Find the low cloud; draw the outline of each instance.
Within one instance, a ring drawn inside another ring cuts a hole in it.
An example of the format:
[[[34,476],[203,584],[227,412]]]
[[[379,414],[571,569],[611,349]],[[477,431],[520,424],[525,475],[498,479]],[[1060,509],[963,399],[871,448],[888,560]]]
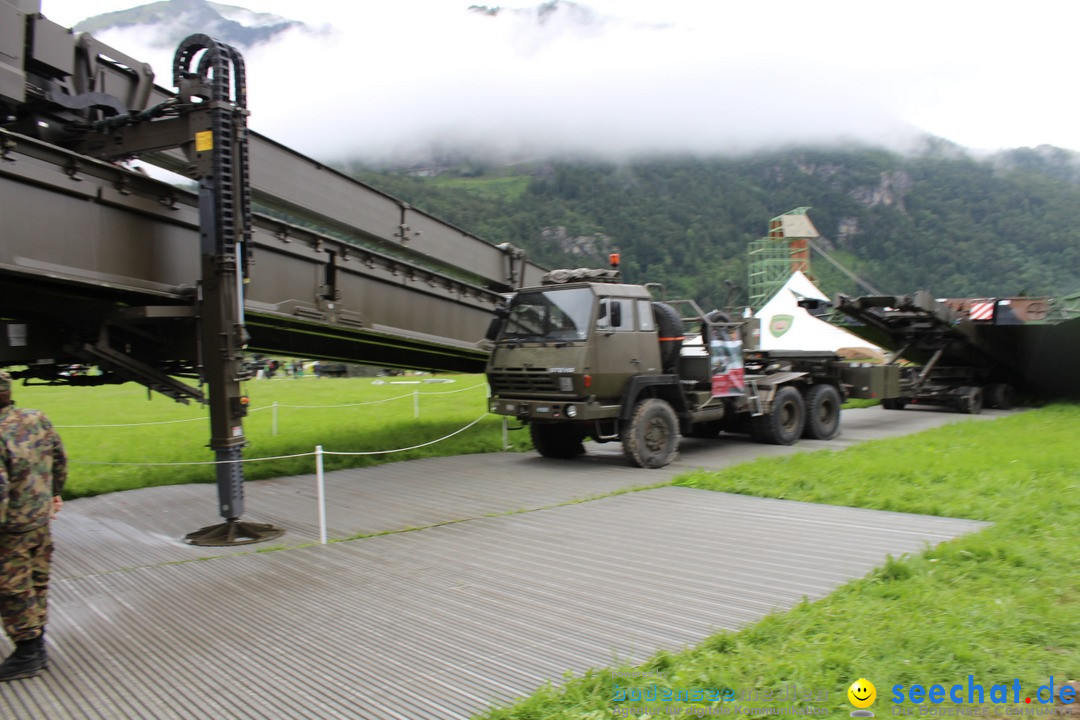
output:
[[[880,16],[860,18],[866,3],[852,4],[844,23],[823,18],[812,3],[783,3],[750,10],[719,2],[691,13],[686,3],[673,3],[669,21],[646,20],[591,8],[563,2],[527,9],[484,12],[457,3],[354,3],[334,24],[311,27],[283,32],[278,40],[245,50],[252,128],[299,150],[320,158],[408,159],[435,147],[489,148],[516,156],[564,153],[612,156],[658,152],[746,152],[782,144],[855,142],[904,147],[925,130],[947,135],[957,87],[975,93],[986,79],[971,76],[980,63],[993,72],[993,57],[969,57],[946,46],[960,16],[923,19],[898,14],[889,25],[879,25]],[[101,39],[132,55],[152,61],[162,84],[168,84],[169,54],[148,46],[137,30],[103,32]]]

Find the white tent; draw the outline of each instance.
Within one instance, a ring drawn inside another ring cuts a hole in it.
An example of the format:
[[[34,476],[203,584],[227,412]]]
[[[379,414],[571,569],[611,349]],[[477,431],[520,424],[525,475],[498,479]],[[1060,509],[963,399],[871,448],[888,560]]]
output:
[[[866,348],[880,353],[881,349],[865,340],[838,327],[813,316],[805,309],[798,306],[799,299],[808,298],[826,301],[830,300],[800,271],[795,271],[785,284],[754,316],[760,320],[760,348],[766,350],[786,349],[791,350],[835,351],[841,348]]]

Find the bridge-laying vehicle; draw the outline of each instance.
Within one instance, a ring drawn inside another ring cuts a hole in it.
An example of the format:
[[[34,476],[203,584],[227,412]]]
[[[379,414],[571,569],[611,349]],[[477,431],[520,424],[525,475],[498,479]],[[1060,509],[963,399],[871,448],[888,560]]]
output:
[[[900,410],[909,405],[930,405],[948,407],[962,413],[977,414],[986,406],[1008,410],[1012,405],[1015,392],[1038,400],[1080,396],[1080,380],[1070,361],[1080,349],[1080,308],[1076,308],[1079,297],[936,298],[924,290],[908,295],[837,296],[835,310],[852,321],[845,329],[892,352],[888,362],[898,363],[899,383],[881,400],[885,409]]]
[[[803,437],[828,441],[840,431],[840,408],[846,397],[896,396],[899,370],[890,366],[866,367],[843,361],[833,352],[746,349],[743,344],[744,324],[719,311],[705,312],[692,300],[656,301],[646,286],[624,284],[614,262],[611,270],[559,270],[546,274],[541,285],[519,289],[496,314],[487,333],[492,345],[486,371],[491,390],[489,411],[527,423],[536,449],[547,458],[572,458],[584,452],[583,440],[620,441],[627,458],[639,467],[660,468],[676,458],[681,435],[714,439],[723,431],[747,432],[758,442],[788,445]]]
[[[489,243],[248,129],[245,64],[237,49],[200,33],[184,39],[173,56],[170,90],[156,85],[153,68],[85,33],[76,34],[42,15],[40,0],[0,0],[0,333],[0,364],[25,382],[89,385],[135,381],[179,401],[207,403],[218,479],[218,511],[227,522],[188,539],[208,544],[244,542],[267,536],[255,524],[243,522],[244,381],[253,376],[245,356],[255,353],[392,367],[479,372],[487,354],[475,345],[501,296],[544,272],[511,245]],[[132,166],[133,160],[183,176],[183,184],[166,182]],[[94,375],[69,373],[71,365],[94,365]]]

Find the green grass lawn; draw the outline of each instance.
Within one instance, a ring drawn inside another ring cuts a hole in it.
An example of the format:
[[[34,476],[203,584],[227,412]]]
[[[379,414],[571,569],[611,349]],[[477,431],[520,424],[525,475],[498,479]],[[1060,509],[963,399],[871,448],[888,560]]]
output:
[[[243,457],[254,458],[312,452],[320,443],[326,451],[356,452],[390,450],[426,443],[456,431],[486,413],[486,385],[482,375],[439,376],[453,383],[390,384],[419,378],[385,378],[377,385],[374,378],[278,378],[245,383],[252,405],[244,427],[249,442]],[[207,407],[181,405],[159,395],[150,396],[142,386],[127,384],[100,388],[16,386],[13,394],[17,405],[42,409],[59,429],[72,463],[64,496],[75,497],[155,485],[214,481],[213,465],[179,466],[139,465],[143,463],[207,462],[215,459],[207,447],[210,432]],[[421,457],[497,451],[502,447],[501,419],[490,415],[475,426],[446,441],[404,453],[357,456],[325,456],[327,470]],[[313,457],[246,463],[246,478],[255,479],[314,472]],[[508,438],[519,450],[530,446],[526,433],[514,432]],[[413,391],[419,392],[419,419],[414,419]],[[277,401],[278,435],[273,435],[273,405]]]
[[[891,559],[870,576],[848,583],[829,596],[768,617],[740,631],[719,633],[679,653],[659,653],[637,669],[667,672],[666,679],[642,681],[663,687],[779,691],[793,682],[801,689],[827,689],[829,716],[844,717],[852,710],[845,691],[854,680],[865,677],[877,686],[876,716],[891,715],[891,686],[966,683],[969,675],[986,688],[1018,678],[1028,695],[1053,676],[1057,685],[1080,674],[1080,406],[1057,405],[990,422],[964,422],[912,436],[866,443],[841,452],[822,452],[759,460],[719,472],[698,472],[678,478],[674,484],[741,494],[991,521],[993,526],[913,556]],[[568,718],[592,720],[625,716],[634,703],[612,703],[612,671],[631,671],[625,666],[593,670],[558,687],[547,687],[514,706],[483,715],[490,720]],[[705,713],[710,703],[666,703],[666,712]]]

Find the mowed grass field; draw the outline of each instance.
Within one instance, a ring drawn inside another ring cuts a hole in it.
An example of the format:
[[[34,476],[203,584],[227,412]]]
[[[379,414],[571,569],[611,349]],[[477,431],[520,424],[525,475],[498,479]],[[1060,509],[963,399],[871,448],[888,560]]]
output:
[[[1034,695],[1040,685],[1080,679],[1080,405],[1056,405],[988,422],[963,422],[915,435],[866,443],[840,452],[817,452],[759,460],[718,472],[697,472],[677,478],[673,484],[731,493],[989,521],[993,526],[914,555],[892,558],[870,576],[848,583],[827,597],[766,618],[739,631],[719,633],[684,651],[659,653],[635,669],[666,673],[665,677],[614,681],[611,673],[635,670],[629,665],[598,669],[541,691],[513,706],[485,713],[486,720],[601,720],[618,717],[710,717],[741,712],[720,702],[613,702],[613,683],[646,689],[651,685],[685,691],[696,688],[732,689],[736,697],[791,688],[829,694],[826,703],[739,702],[743,714],[773,706],[825,708],[829,717],[846,717],[852,710],[845,692],[856,679],[867,678],[877,687],[876,716],[893,716],[892,687],[964,685],[964,699],[969,676],[989,694],[993,685],[1021,682],[1020,708],[1041,708]],[[959,709],[946,697],[942,705],[904,703],[903,707],[914,715],[929,709],[941,714]],[[1004,718],[1010,715],[1002,706],[964,705],[960,710]]]
[[[439,383],[422,382],[426,377],[317,379],[309,375],[298,379],[286,377],[251,381],[244,385],[252,403],[244,425],[249,444],[244,450],[245,459],[313,452],[317,444],[327,451],[360,452],[392,450],[426,443],[457,431],[487,413],[487,387],[482,375],[438,376]],[[136,384],[90,388],[15,385],[12,392],[18,406],[42,409],[59,429],[71,462],[65,496],[70,498],[156,485],[215,481],[213,465],[152,465],[156,463],[208,462],[215,459],[208,447],[210,432],[207,407],[183,405],[156,394],[148,397],[146,389]],[[478,424],[445,441],[409,452],[354,456],[325,456],[326,470],[423,457],[499,451],[502,447],[502,423],[499,417],[487,416]],[[244,464],[247,479],[314,473],[313,456]],[[531,447],[526,432],[511,432],[508,439],[519,449]],[[278,435],[273,435],[273,405],[276,401]],[[419,418],[414,418],[414,392],[418,393]],[[418,384],[394,384],[419,380]]]

